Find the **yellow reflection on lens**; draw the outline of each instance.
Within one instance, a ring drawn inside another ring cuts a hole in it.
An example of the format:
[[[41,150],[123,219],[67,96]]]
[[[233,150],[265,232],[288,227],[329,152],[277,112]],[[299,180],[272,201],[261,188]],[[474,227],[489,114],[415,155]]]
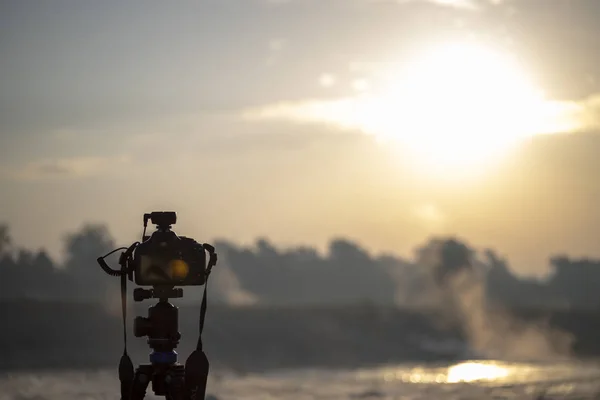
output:
[[[182,279],[186,278],[189,272],[189,268],[187,264],[182,260],[177,259],[179,260],[172,260],[169,264],[169,268],[172,278],[177,279]]]

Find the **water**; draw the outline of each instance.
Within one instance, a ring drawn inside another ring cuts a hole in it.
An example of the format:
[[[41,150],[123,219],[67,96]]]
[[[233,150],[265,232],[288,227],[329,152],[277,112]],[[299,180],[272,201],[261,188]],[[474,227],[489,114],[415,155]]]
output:
[[[470,399],[534,399],[544,393],[546,399],[595,399],[600,392],[600,365],[587,363],[524,364],[486,361],[478,363],[474,361],[451,365],[404,365],[356,370],[324,370],[312,369],[241,375],[223,371],[211,373],[208,392],[218,400],[248,399],[259,400],[289,399],[302,400],[333,399],[369,399],[392,400],[442,399],[447,400]],[[71,371],[38,373],[5,373],[0,376],[0,400],[117,400],[119,387],[115,370]],[[155,399],[150,393],[146,398]]]

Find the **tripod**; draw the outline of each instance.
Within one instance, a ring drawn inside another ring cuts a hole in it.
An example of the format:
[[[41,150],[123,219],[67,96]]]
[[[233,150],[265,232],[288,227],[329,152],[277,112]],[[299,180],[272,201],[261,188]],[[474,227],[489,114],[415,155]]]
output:
[[[109,275],[120,278],[124,350],[119,363],[118,373],[121,384],[121,400],[143,400],[150,381],[155,395],[165,396],[167,400],[204,400],[209,369],[209,362],[202,348],[202,334],[207,306],[207,292],[208,278],[212,268],[217,264],[217,254],[213,246],[207,243],[201,244],[190,238],[178,237],[170,230],[170,226],[176,222],[176,214],[172,212],[154,212],[144,215],[144,229],[141,242],[135,242],[127,248],[118,248],[97,259],[98,264]],[[174,288],[175,283],[168,278],[158,281],[167,283],[155,284],[151,290],[139,288],[134,290],[134,300],[137,302],[152,298],[158,298],[160,302],[149,308],[148,318],[136,317],[134,321],[134,333],[136,337],[148,336],[148,343],[153,351],[150,355],[150,364],[144,364],[135,369],[127,351],[126,313],[127,309],[127,280],[134,281],[141,285],[152,285],[140,277],[140,260],[133,255],[137,248],[136,254],[141,258],[154,254],[170,255],[171,260],[181,260],[196,267],[205,265],[203,273],[197,273],[183,282],[177,281],[181,285],[204,285],[199,321],[199,331],[196,349],[190,354],[184,366],[178,363],[175,350],[181,337],[178,331],[178,308],[168,302],[169,298],[183,297],[183,289]],[[120,270],[110,268],[104,259],[119,250],[125,250],[119,257]],[[150,236],[145,236],[147,224],[150,219],[159,229]],[[206,251],[210,257],[206,261]]]
[[[150,355],[150,364],[142,364],[135,370],[131,391],[131,400],[143,400],[148,386],[152,381],[152,390],[156,395],[164,396],[169,400],[185,400],[185,367],[177,362],[177,354],[174,350],[178,345],[181,335],[178,331],[178,308],[169,302],[169,297],[182,297],[183,293],[182,289],[166,288],[147,290],[137,288],[134,292],[134,301],[141,301],[147,298],[159,297],[159,302],[149,308],[147,318],[135,317],[133,330],[136,337],[148,336],[148,344],[153,351]]]
[[[148,317],[135,317],[133,326],[134,336],[139,337],[147,336],[149,345],[152,350],[150,354],[150,364],[141,364],[135,370],[125,348],[119,367],[119,378],[121,382],[121,400],[144,400],[149,384],[156,396],[165,396],[166,400],[204,400],[209,367],[208,359],[202,349],[202,344],[200,336],[196,350],[190,354],[184,366],[178,362],[175,349],[179,343],[181,335],[178,331],[178,308],[169,302],[169,298],[178,298],[183,297],[183,289],[170,287],[154,287],[154,289],[135,288],[134,293],[134,301],[138,302],[152,298],[158,298],[159,302],[148,308]],[[200,334],[203,326],[204,315],[206,308],[206,290],[202,302],[200,322]]]

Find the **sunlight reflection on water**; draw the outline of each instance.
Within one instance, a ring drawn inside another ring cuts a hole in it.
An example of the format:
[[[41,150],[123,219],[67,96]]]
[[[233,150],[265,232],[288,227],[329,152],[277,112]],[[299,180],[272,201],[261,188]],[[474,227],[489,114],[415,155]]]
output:
[[[534,399],[541,393],[546,393],[548,399],[591,399],[600,392],[600,369],[597,365],[577,363],[537,364],[510,363],[495,361],[469,361],[456,364],[390,366],[383,368],[366,368],[358,370],[327,370],[321,369],[283,370],[261,373],[240,374],[215,370],[209,377],[209,393],[214,394],[218,400],[260,399],[303,400],[332,399],[426,400],[443,398],[448,400],[470,399]],[[118,379],[114,370],[84,372],[80,371],[62,372],[0,374],[0,400],[22,400],[26,399],[47,400],[118,400]],[[147,400],[160,398],[148,393]]]
[[[567,389],[573,386],[567,380],[589,380],[593,378],[596,382],[600,382],[600,372],[597,366],[585,366],[571,363],[538,365],[537,364],[511,363],[496,361],[467,361],[445,367],[417,366],[405,366],[386,368],[379,370],[384,382],[390,383],[399,382],[403,383],[427,385],[436,384],[472,384],[498,387],[503,386],[511,387],[519,385],[551,383],[556,387]],[[365,372],[361,376],[366,379],[369,372]]]
[[[449,367],[447,373],[446,382],[450,383],[479,381],[480,380],[496,381],[506,377],[509,375],[509,369],[505,367],[497,365],[493,363],[467,362]]]
[[[407,383],[449,383],[472,382],[485,381],[498,382],[506,378],[515,373],[514,367],[491,361],[470,361],[452,365],[446,368],[416,367],[409,369],[400,369],[388,370],[384,372],[384,381],[389,382],[397,380]],[[523,368],[519,368],[519,375],[522,376],[525,371]]]

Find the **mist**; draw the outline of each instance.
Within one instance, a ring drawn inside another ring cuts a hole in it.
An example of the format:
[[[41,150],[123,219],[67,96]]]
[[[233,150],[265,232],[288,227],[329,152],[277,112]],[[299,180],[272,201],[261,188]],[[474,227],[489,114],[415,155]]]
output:
[[[422,296],[425,301],[430,301],[444,313],[451,322],[461,327],[474,351],[485,358],[502,358],[522,361],[527,360],[568,359],[571,354],[570,350],[575,338],[569,333],[550,326],[547,320],[529,321],[516,317],[504,304],[492,302],[487,291],[485,265],[478,264],[473,255],[473,251],[460,241],[451,240],[433,240],[424,248],[420,249],[418,263],[426,270],[425,275],[428,285]]]

